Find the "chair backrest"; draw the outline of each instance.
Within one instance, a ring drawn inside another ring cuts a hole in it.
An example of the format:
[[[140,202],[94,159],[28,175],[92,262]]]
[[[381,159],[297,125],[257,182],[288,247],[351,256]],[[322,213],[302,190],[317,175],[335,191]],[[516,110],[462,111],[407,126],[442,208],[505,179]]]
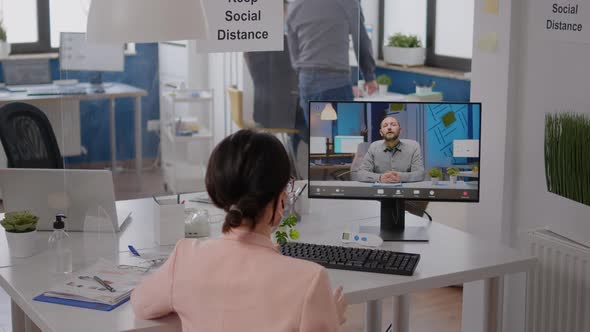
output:
[[[355,171],[359,169],[362,164],[364,157],[368,151],[370,144],[369,142],[363,142],[358,144],[356,153],[355,153],[351,166],[351,171]]]
[[[244,123],[243,116],[243,92],[236,88],[231,87],[227,89],[230,100],[230,104],[231,116],[234,123],[241,129],[246,127]]]
[[[25,103],[15,102],[0,107],[0,139],[5,151],[8,163],[8,167],[17,168],[63,168],[63,161],[55,135],[48,119],[44,113],[34,106]]]

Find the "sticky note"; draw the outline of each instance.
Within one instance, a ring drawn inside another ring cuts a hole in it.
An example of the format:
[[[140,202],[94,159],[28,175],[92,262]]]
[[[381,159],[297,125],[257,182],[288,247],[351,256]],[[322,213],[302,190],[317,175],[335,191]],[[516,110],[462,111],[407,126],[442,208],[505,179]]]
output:
[[[485,7],[484,5],[485,11],[486,13],[498,15],[499,9],[499,0],[484,0],[485,2]]]
[[[493,32],[492,32],[484,34],[480,37],[477,43],[477,48],[482,51],[485,52],[491,53],[495,53],[497,49],[497,33]]]

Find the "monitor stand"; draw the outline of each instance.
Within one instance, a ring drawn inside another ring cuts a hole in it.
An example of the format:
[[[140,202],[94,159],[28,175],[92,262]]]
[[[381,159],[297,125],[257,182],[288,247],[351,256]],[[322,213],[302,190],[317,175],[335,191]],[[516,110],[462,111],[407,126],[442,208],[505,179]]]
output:
[[[429,241],[427,227],[405,227],[405,201],[402,199],[386,199],[380,201],[381,205],[381,216],[380,227],[362,226],[360,228],[360,232],[377,234],[385,241],[404,241],[425,242]]]
[[[102,79],[102,72],[97,72],[92,75],[91,76],[89,80],[90,84],[90,92],[93,93],[105,93],[105,92]]]

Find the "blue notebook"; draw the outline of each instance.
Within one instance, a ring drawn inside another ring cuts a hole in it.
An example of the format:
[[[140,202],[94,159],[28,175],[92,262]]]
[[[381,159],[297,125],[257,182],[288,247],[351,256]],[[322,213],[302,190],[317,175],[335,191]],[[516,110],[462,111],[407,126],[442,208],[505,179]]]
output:
[[[128,301],[131,297],[127,297],[120,302],[116,304],[112,305],[101,303],[93,302],[89,302],[77,300],[60,298],[48,296],[42,294],[37,296],[32,300],[43,302],[52,303],[71,306],[104,311],[110,311],[118,307]]]

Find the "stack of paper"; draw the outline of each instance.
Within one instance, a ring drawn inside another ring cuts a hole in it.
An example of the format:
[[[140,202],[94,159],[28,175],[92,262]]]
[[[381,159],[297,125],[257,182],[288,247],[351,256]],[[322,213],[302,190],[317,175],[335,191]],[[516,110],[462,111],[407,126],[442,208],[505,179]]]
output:
[[[80,271],[74,272],[64,283],[56,285],[49,290],[34,298],[34,300],[45,302],[81,307],[105,311],[109,311],[117,307],[128,300],[133,289],[149,269],[146,267],[127,265],[117,265],[103,259],[89,267]]]

